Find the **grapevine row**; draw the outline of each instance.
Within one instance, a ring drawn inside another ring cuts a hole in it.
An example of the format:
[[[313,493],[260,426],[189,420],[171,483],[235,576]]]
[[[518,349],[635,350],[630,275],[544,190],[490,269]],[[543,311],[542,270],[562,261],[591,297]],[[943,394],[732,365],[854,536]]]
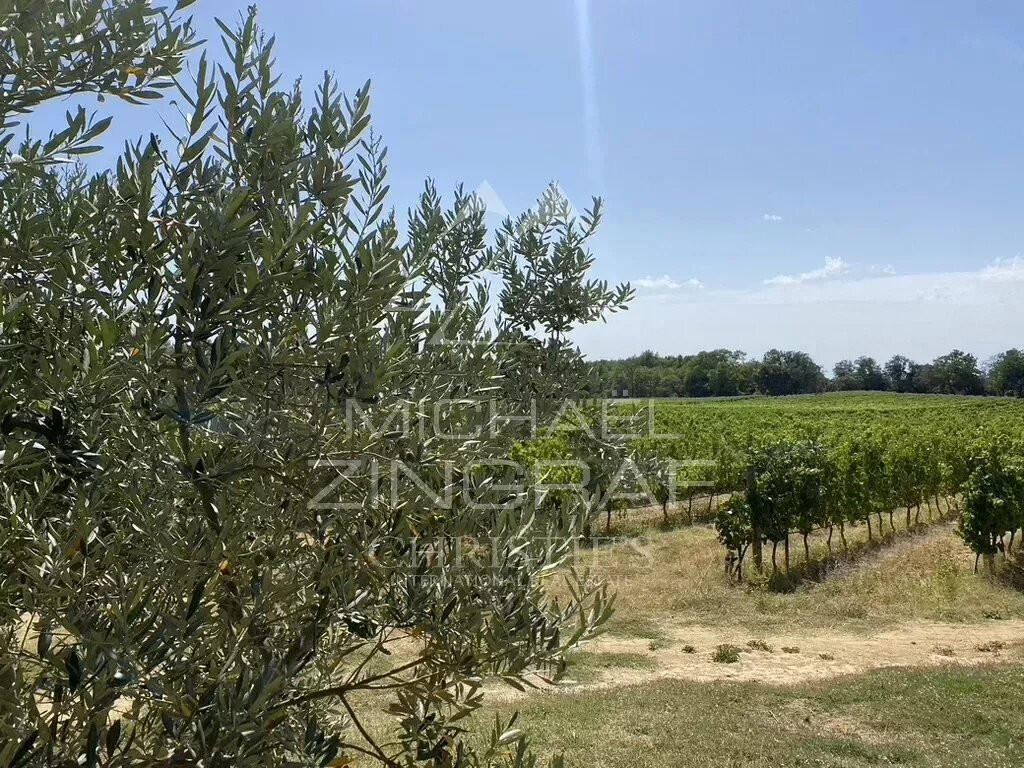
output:
[[[869,540],[881,534],[884,524],[894,530],[893,515],[904,514],[907,528],[918,522],[924,505],[930,516],[943,499],[956,502],[963,540],[991,567],[995,554],[1010,552],[1024,523],[1024,464],[1021,460],[1024,411],[1019,402],[991,399],[930,398],[893,400],[858,399],[793,401],[767,407],[756,401],[704,405],[657,403],[651,435],[632,439],[618,452],[612,442],[563,435],[524,446],[524,459],[576,458],[588,464],[592,499],[617,481],[619,492],[630,490],[614,470],[628,457],[640,469],[636,485],[649,492],[650,503],[660,503],[667,514],[667,503],[675,502],[692,513],[695,497],[706,496],[709,503],[700,513],[709,514],[713,496],[727,493],[731,499],[720,507],[715,523],[738,576],[749,554],[759,561],[762,548],[770,544],[773,556],[781,543],[787,564],[790,535],[802,536],[806,555],[808,535],[817,530],[827,530],[830,550],[834,532],[845,548],[847,528],[865,525]],[[614,505],[624,514],[629,502],[609,500],[592,512],[609,526]],[[576,473],[560,469],[564,481]]]
[[[809,559],[808,536],[816,530],[828,529],[830,549],[833,530],[837,529],[846,548],[845,527],[866,524],[869,540],[873,537],[872,518],[877,521],[875,532],[882,528],[884,514],[894,531],[893,516],[897,510],[905,510],[907,529],[920,520],[922,504],[940,509],[940,497],[961,499],[959,533],[979,558],[983,556],[992,570],[996,553],[1010,554],[1018,530],[1024,527],[1024,465],[1020,462],[1021,442],[1003,437],[984,438],[963,446],[962,450],[944,454],[918,442],[904,441],[887,442],[882,434],[873,434],[831,445],[817,440],[769,440],[747,448],[746,485],[721,508],[715,522],[720,540],[730,553],[736,575],[741,578],[744,558],[752,550],[756,568],[762,566],[762,546],[772,544],[772,567],[776,568],[775,551],[780,542],[784,543],[788,571],[789,537],[795,533],[803,538],[805,556]]]

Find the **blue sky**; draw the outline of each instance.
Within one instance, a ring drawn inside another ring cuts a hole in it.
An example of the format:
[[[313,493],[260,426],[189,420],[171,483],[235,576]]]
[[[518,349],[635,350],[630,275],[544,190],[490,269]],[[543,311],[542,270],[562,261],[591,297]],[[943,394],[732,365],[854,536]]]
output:
[[[591,356],[630,354],[649,347],[668,354],[726,345],[759,355],[770,346],[807,349],[825,364],[862,353],[929,358],[958,346],[985,356],[1024,343],[1024,247],[1024,4],[1017,2],[833,2],[829,0],[721,2],[557,0],[500,3],[262,0],[262,23],[278,37],[281,72],[313,84],[327,67],[351,90],[372,77],[374,123],[389,145],[394,205],[404,211],[430,174],[444,190],[461,181],[473,189],[486,182],[513,213],[522,209],[553,179],[579,204],[602,194],[608,215],[595,247],[600,276],[639,283],[641,293],[632,311],[577,337]],[[196,10],[199,29],[213,35],[212,14],[231,19],[246,3],[235,0],[200,0]],[[118,110],[116,135],[150,129],[139,112]]]

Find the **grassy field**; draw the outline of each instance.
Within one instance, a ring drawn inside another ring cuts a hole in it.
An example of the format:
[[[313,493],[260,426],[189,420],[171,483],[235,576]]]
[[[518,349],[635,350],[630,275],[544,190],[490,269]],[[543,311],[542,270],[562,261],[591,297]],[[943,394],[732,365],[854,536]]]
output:
[[[842,627],[857,631],[869,631],[912,620],[959,622],[979,621],[994,617],[1024,618],[1024,593],[1007,584],[976,576],[973,572],[974,557],[956,536],[952,522],[940,522],[906,533],[901,519],[895,516],[896,532],[869,547],[863,527],[847,533],[852,553],[844,560],[834,542],[835,559],[829,561],[823,533],[811,539],[812,570],[816,578],[797,583],[788,591],[731,583],[723,574],[722,553],[712,526],[700,525],[653,533],[584,553],[580,559],[597,577],[607,579],[617,591],[617,610],[608,630],[641,636],[652,627],[693,624],[746,628],[757,630]],[[792,568],[796,575],[804,570],[803,549],[794,543]]]
[[[878,765],[941,766],[1018,766],[1024,746],[1024,668],[1019,665],[972,668],[890,669],[825,682],[782,687],[751,683],[704,683],[685,680],[665,680],[650,684],[603,689],[576,695],[540,696],[518,704],[523,728],[528,728],[540,753],[564,752],[568,766],[623,768],[678,766],[845,766]]]
[[[657,532],[582,555],[582,560],[616,587],[618,609],[605,634],[575,655],[566,685],[525,695],[494,689],[489,713],[519,711],[541,752],[563,751],[569,766],[878,765],[1017,765],[1024,739],[1024,593],[1004,581],[973,574],[973,558],[947,521],[914,531],[890,533],[891,541],[831,566],[816,579],[787,592],[729,582],[722,571],[713,530],[704,525]],[[715,661],[722,645],[735,648],[736,662]]]
[[[973,574],[973,557],[956,535],[953,523],[944,521],[909,532],[899,530],[880,546],[859,549],[849,560],[832,562],[819,576],[782,593],[765,584],[735,584],[724,575],[713,530],[704,525],[657,531],[580,554],[581,564],[612,583],[617,593],[617,610],[605,633],[573,654],[567,678],[560,686],[519,692],[498,683],[486,685],[485,707],[466,727],[484,735],[496,717],[518,712],[540,755],[562,753],[570,767],[716,766],[778,765],[789,766],[1016,766],[1024,745],[1024,593],[1004,579]],[[382,714],[371,723],[383,735],[388,723]],[[818,540],[812,558],[824,547]]]

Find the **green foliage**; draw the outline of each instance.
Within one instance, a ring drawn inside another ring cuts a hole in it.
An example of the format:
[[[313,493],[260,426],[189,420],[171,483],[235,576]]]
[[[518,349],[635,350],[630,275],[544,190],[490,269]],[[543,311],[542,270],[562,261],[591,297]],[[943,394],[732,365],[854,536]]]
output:
[[[981,373],[978,367],[976,358],[972,355],[959,350],[954,350],[948,354],[941,356],[932,363],[929,377],[931,381],[930,391],[945,393],[974,394],[982,394],[984,390],[984,385]]]
[[[989,386],[992,393],[998,395],[1012,395],[1018,397],[1024,397],[1024,353],[1017,349],[1011,349],[997,356],[989,371]]]
[[[971,460],[972,469],[964,484],[964,501],[959,530],[965,542],[978,554],[985,555],[991,568],[993,555],[1000,551],[1005,553],[1008,543],[1004,542],[1004,537],[1024,526],[1024,466],[1021,461],[1019,444],[1000,441],[986,446],[985,451]]]
[[[720,349],[688,355],[659,355],[651,351],[620,360],[602,360],[594,363],[588,388],[592,393],[613,397],[722,397],[753,394],[776,395],[810,394],[825,391],[893,391],[901,393],[982,394],[986,386],[975,357],[956,350],[927,364],[919,364],[904,356],[894,356],[882,367],[872,358],[867,356],[836,362],[831,379],[825,379],[820,369],[806,353],[771,350],[761,361],[749,360],[744,352]],[[987,384],[990,393],[1000,395],[1024,392],[1024,365],[1019,351],[1011,350],[996,358]]]
[[[862,356],[854,362],[847,360],[841,361],[835,365],[833,371],[832,388],[836,390],[861,390],[874,391],[887,389],[889,383],[883,370],[872,357]]]
[[[773,570],[775,546],[795,532],[804,536],[805,554],[807,537],[814,530],[865,523],[871,536],[871,515],[876,516],[881,527],[883,513],[891,517],[895,507],[906,508],[907,528],[919,520],[921,506],[942,495],[964,494],[965,507],[961,520],[961,534],[974,551],[987,555],[1011,546],[1002,539],[1024,525],[1024,499],[1019,462],[1020,442],[998,432],[978,433],[972,438],[940,442],[901,435],[899,427],[882,428],[876,424],[856,437],[848,436],[833,443],[827,438],[763,438],[750,444],[745,457],[747,484],[720,510],[716,520],[717,536],[730,553],[738,576],[746,550],[760,540],[773,543]],[[982,458],[970,458],[979,451]]]
[[[340,765],[355,758],[387,765],[534,765],[522,735],[506,720],[474,751],[463,741],[458,720],[481,705],[480,680],[492,674],[518,686],[529,669],[560,675],[566,650],[593,633],[611,610],[608,594],[568,569],[568,599],[554,601],[540,587],[540,577],[560,569],[590,511],[576,499],[551,516],[505,480],[503,460],[522,435],[522,416],[581,393],[586,371],[567,337],[572,328],[624,306],[632,292],[590,280],[587,242],[598,222],[598,205],[577,220],[554,188],[543,195],[537,210],[505,224],[489,249],[479,202],[459,192],[447,210],[430,184],[411,213],[405,240],[387,208],[386,150],[370,130],[368,86],[345,98],[328,74],[311,94],[279,88],[272,45],[249,12],[235,28],[222,24],[226,57],[221,65],[202,55],[188,79],[179,70],[193,42],[187,21],[142,2],[0,3],[0,47],[11,73],[2,78],[0,150],[0,350],[0,686],[0,765]],[[10,149],[14,117],[30,126],[33,107],[87,90],[144,104],[161,93],[169,85],[190,113],[166,141],[153,136],[129,143],[113,169],[93,176],[77,165],[58,173],[51,162],[97,140],[107,121],[73,116],[70,131]],[[382,744],[362,724],[368,695],[389,706],[391,732]],[[495,267],[501,285],[496,322],[484,270]]]
[[[752,539],[752,510],[745,493],[736,493],[724,504],[719,509],[715,521],[715,525],[719,540],[729,552],[735,552],[741,559]]]
[[[756,361],[748,361],[743,352],[720,349],[686,356],[660,356],[648,351],[635,357],[617,361],[599,361],[594,364],[590,388],[596,394],[619,396],[626,392],[633,397],[656,397],[679,396],[697,397],[714,396],[732,396],[751,393],[755,388],[754,377],[757,367]]]
[[[937,396],[906,397],[894,395],[834,394],[781,400],[761,398],[713,401],[661,401],[644,405],[619,402],[608,411],[650,418],[642,437],[633,440],[632,451],[644,473],[653,504],[673,504],[687,521],[713,512],[712,494],[733,494],[729,501],[720,501],[717,527],[738,569],[750,540],[750,500],[745,495],[750,467],[768,484],[756,501],[759,515],[765,515],[764,540],[784,543],[787,532],[808,533],[820,528],[840,528],[840,541],[845,547],[844,526],[867,525],[872,536],[879,531],[871,518],[893,513],[899,507],[912,507],[913,522],[919,522],[924,507],[934,516],[939,497],[956,497],[969,474],[971,453],[1001,436],[1018,436],[1024,420],[1024,410],[1018,401]]]
[[[712,660],[717,663],[735,663],[739,661],[742,649],[737,646],[730,644],[719,644],[716,648],[712,655]]]
[[[85,0],[8,0],[0,5],[0,69],[3,73],[0,94],[0,173],[6,174],[13,165],[21,166],[21,172],[53,162],[70,162],[76,156],[93,152],[101,148],[92,142],[104,132],[111,120],[90,115],[82,108],[67,113],[67,127],[44,140],[29,138],[12,152],[10,146],[22,117],[47,101],[87,93],[112,96],[137,105],[161,97],[163,91],[174,86],[173,79],[195,42],[191,26],[180,14],[195,0],[179,0],[173,8],[154,6],[150,0]]]
[[[774,349],[768,351],[761,362],[757,376],[758,388],[760,392],[770,395],[786,395],[819,391],[824,390],[825,380],[820,368],[806,353],[794,351],[782,351]]]
[[[884,372],[889,388],[897,392],[906,393],[915,391],[915,380],[917,364],[905,356],[895,355],[884,365]]]

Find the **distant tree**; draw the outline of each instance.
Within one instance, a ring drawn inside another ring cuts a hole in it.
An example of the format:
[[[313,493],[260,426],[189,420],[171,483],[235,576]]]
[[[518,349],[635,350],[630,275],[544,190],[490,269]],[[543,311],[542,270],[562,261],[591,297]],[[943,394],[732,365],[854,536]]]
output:
[[[854,390],[860,388],[854,364],[852,361],[847,359],[837,362],[833,368],[833,388],[837,390],[844,391]]]
[[[656,366],[659,361],[659,356],[651,350],[646,350],[638,356],[636,361],[638,365],[648,368],[652,368]]]
[[[931,389],[936,392],[956,394],[981,394],[985,391],[982,376],[975,356],[959,350],[955,350],[934,360],[932,364],[931,377]]]
[[[1012,395],[1018,397],[1024,397],[1024,352],[1018,349],[1012,349],[997,355],[990,366],[989,375],[989,386],[991,393],[999,395]]]
[[[631,396],[644,397],[687,396],[696,397],[747,394],[755,391],[754,377],[758,366],[756,362],[747,360],[746,354],[737,350],[717,349],[686,356],[662,356],[648,350],[637,356],[619,360],[604,360],[594,363],[588,386],[589,393],[607,396],[618,396],[626,389]]]
[[[684,385],[687,396],[694,397],[706,397],[713,394],[710,383],[710,379],[711,369],[694,366],[687,370],[684,380]]]
[[[657,373],[654,368],[641,365],[632,369],[631,374],[631,378],[630,395],[634,397],[651,397],[656,395]]]
[[[796,351],[784,351],[772,349],[765,354],[760,365],[757,378],[758,388],[762,393],[770,395],[785,395],[817,392],[824,388],[825,378],[821,369],[807,353]]]
[[[937,383],[935,370],[935,366],[931,363],[926,363],[920,364],[916,363],[912,365],[911,378],[911,391],[917,393],[928,393],[941,391],[940,385]]]
[[[867,390],[883,390],[887,388],[885,376],[882,370],[878,364],[873,358],[866,356],[862,356],[857,359],[855,363],[856,376],[860,389]]]
[[[742,367],[724,364],[715,366],[708,371],[708,391],[713,396],[733,396],[741,393]]]
[[[760,369],[760,363],[755,360],[745,360],[737,366],[734,374],[736,379],[737,387],[737,394],[749,394],[757,391],[757,380]]]
[[[832,379],[826,379],[820,368],[805,352],[772,349],[761,361],[749,360],[741,350],[716,349],[685,356],[661,356],[649,350],[631,358],[597,361],[588,392],[605,396],[618,396],[626,389],[634,397],[687,396],[691,397],[730,396],[760,392],[771,395],[816,392],[829,388],[842,391],[855,390],[981,394],[984,390],[984,381],[975,357],[957,350],[929,364],[919,364],[902,355],[893,356],[883,367],[871,356],[840,360],[832,369]],[[1012,350],[1006,353],[1007,361],[1001,370],[1012,371],[1023,352]],[[1001,356],[992,363],[992,372],[1001,360]]]
[[[914,392],[914,380],[916,364],[907,357],[900,355],[895,355],[884,365],[884,374],[889,389],[898,392]]]

